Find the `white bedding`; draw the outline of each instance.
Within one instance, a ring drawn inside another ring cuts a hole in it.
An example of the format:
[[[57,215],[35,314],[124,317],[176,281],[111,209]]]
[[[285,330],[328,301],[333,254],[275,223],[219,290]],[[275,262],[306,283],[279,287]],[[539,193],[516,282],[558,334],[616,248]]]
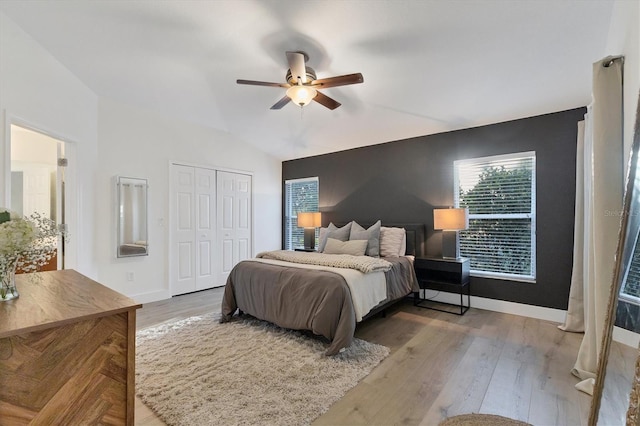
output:
[[[381,271],[366,273],[353,269],[341,268],[318,265],[293,263],[284,261],[259,258],[255,258],[250,260],[269,264],[307,269],[324,270],[340,274],[345,280],[350,290],[353,305],[356,317],[356,321],[360,322],[365,315],[382,301],[386,299],[387,295],[385,274]]]

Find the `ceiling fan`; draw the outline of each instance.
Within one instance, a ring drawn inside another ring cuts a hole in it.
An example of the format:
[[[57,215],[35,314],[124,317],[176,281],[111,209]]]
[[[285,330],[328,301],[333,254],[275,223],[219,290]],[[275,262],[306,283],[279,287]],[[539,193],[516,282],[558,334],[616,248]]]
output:
[[[313,100],[328,108],[333,110],[342,105],[335,100],[319,92],[318,89],[361,83],[364,81],[361,73],[357,73],[321,79],[317,79],[315,71],[311,68],[304,65],[309,58],[305,52],[299,51],[287,51],[286,55],[289,67],[286,76],[286,83],[274,83],[268,82],[238,79],[236,84],[252,85],[287,88],[286,95],[272,106],[270,109],[275,110],[282,108],[291,101],[302,107],[308,104]]]

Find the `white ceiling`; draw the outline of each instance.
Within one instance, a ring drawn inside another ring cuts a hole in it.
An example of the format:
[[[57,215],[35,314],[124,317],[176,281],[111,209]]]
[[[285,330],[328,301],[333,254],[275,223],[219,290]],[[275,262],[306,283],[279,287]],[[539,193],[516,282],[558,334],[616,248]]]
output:
[[[80,1],[2,0],[0,9],[50,52],[96,94],[225,131],[281,159],[291,159],[433,133],[481,125],[584,106],[590,102],[591,64],[612,52],[605,52],[613,1],[607,0],[378,0],[268,1],[250,0]],[[302,110],[291,103],[276,112],[268,109],[285,94],[282,88],[236,85],[236,78],[284,83],[287,50],[303,50],[311,56],[308,62],[320,78],[362,72],[365,83],[322,90],[343,105],[333,112],[314,102]]]

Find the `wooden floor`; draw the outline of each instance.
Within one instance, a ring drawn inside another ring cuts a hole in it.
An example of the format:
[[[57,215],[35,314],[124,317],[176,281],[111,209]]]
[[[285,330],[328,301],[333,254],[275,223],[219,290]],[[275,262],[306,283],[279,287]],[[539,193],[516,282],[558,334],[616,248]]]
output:
[[[563,332],[550,322],[471,308],[463,317],[415,307],[409,301],[400,303],[387,314],[386,318],[375,317],[359,325],[355,335],[359,338],[391,347],[391,354],[368,376],[315,421],[313,425],[436,425],[444,418],[463,413],[491,413],[525,421],[535,425],[587,425],[591,397],[573,388],[578,379],[570,374],[582,338],[581,334]],[[138,329],[209,312],[219,312],[223,289],[214,289],[173,298],[169,300],[147,304],[138,312]],[[607,399],[598,424],[609,425],[623,425],[627,402],[620,402],[621,396],[628,397],[637,350],[615,343],[610,353],[617,371],[607,375],[617,381],[611,393],[618,402]],[[164,425],[149,409],[137,399],[136,404],[136,425]]]

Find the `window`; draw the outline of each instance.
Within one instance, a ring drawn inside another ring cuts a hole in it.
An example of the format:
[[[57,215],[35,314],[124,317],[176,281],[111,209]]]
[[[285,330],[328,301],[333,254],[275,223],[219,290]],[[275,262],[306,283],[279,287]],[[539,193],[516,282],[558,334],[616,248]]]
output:
[[[297,227],[297,214],[300,212],[309,212],[318,211],[318,205],[319,183],[317,177],[310,177],[301,179],[289,180],[285,180],[285,249],[291,249],[304,245],[304,228]],[[318,231],[316,229],[316,245]]]
[[[630,263],[619,294],[621,300],[640,305],[640,238],[637,238]]]
[[[534,281],[536,276],[535,263],[535,231],[536,227],[535,214],[535,152],[521,153],[455,161],[454,166],[455,207],[465,207],[469,209],[469,229],[460,232],[460,251],[462,256],[471,258],[471,271],[474,275],[528,281]]]

